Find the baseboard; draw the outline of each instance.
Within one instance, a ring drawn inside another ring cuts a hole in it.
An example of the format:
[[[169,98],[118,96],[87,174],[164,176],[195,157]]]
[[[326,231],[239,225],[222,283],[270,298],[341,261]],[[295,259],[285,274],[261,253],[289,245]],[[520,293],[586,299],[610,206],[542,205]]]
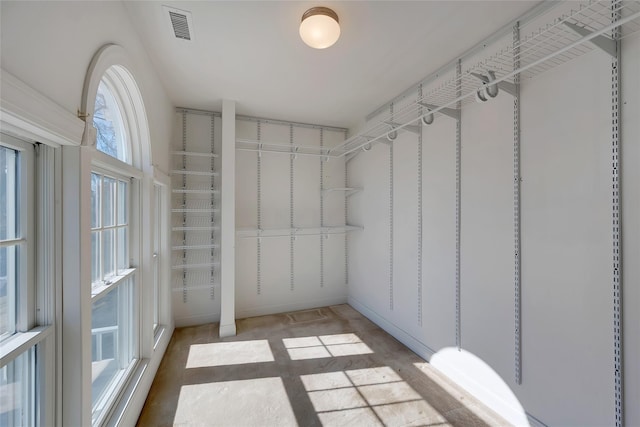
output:
[[[352,297],[348,297],[348,304],[384,330],[421,357],[428,361],[435,352],[435,351],[410,334],[394,325],[392,322],[380,315],[363,303]]]
[[[245,318],[273,314],[277,314],[301,310],[323,307],[334,305],[347,303],[347,295],[343,295],[330,298],[306,301],[298,301],[285,304],[267,305],[257,307],[243,308],[236,308],[236,319],[240,319]]]
[[[219,337],[222,338],[234,336],[236,335],[236,326],[235,321],[232,323],[224,325],[220,325],[219,332]]]
[[[108,419],[104,425],[110,427],[129,425],[135,425],[143,408],[145,402],[165,352],[168,347],[173,332],[173,328],[166,328],[159,338],[151,358],[141,360],[129,383],[124,390]]]
[[[522,419],[524,416],[520,410],[514,407],[497,395],[489,388],[478,382],[464,371],[460,369],[452,363],[441,363],[437,366],[433,366],[450,379],[496,412],[508,420]],[[428,346],[390,321],[379,314],[371,308],[354,298],[349,296],[348,303],[352,307],[395,338],[425,360],[430,361],[432,357],[436,352]],[[546,427],[546,425],[532,415],[527,413],[526,415],[531,426],[538,427]]]
[[[210,314],[205,314],[189,316],[181,317],[177,317],[174,319],[175,327],[181,327],[194,326],[206,324],[211,323],[216,323],[220,321],[220,313],[214,313]]]

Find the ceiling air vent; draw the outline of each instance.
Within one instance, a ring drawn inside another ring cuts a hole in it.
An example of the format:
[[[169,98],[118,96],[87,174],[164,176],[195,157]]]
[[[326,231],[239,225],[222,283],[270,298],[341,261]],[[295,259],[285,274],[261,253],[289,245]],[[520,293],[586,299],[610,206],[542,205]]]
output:
[[[179,39],[192,41],[194,38],[192,32],[193,27],[192,22],[192,17],[190,12],[177,9],[166,6],[162,6],[169,19],[169,22],[172,35]]]

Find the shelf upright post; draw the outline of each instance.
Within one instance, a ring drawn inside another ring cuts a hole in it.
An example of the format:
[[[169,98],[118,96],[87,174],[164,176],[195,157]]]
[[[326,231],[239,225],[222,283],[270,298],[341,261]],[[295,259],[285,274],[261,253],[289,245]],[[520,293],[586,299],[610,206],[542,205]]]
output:
[[[260,150],[257,153],[257,224],[258,234],[262,228],[261,217],[261,176],[261,168],[262,154]],[[259,234],[256,243],[257,247],[256,272],[256,289],[257,295],[261,295],[261,255],[262,243]],[[257,122],[257,139],[260,148],[261,134],[261,123],[259,119]]]
[[[290,196],[289,194],[290,202],[290,227],[292,232],[290,238],[290,291],[294,292],[294,270],[295,266],[294,253],[295,240],[294,223],[294,161],[295,157],[294,152],[293,125],[289,123],[289,137],[291,149],[290,162],[290,174],[289,178]]]
[[[211,211],[210,218],[211,225],[213,225],[215,221],[215,215],[214,211],[215,207],[215,181],[213,173],[215,172],[215,158],[212,154],[215,154],[215,115],[211,115],[210,138],[210,151],[212,155],[210,160],[210,169],[212,173],[210,184],[211,193],[210,198],[210,207]],[[211,286],[210,291],[210,299],[215,301],[215,293],[216,271],[215,267],[211,265],[210,276],[210,282]],[[211,246],[210,255],[212,262],[215,258],[214,246],[216,237],[213,226],[210,235],[210,242]]]
[[[417,315],[418,325],[422,327],[423,291],[423,282],[422,284],[423,270],[422,262],[423,254],[423,193],[422,195],[423,164],[422,160],[423,156],[423,133],[424,127],[421,120],[419,123],[419,129],[417,147],[417,198],[418,202],[417,223],[417,293],[418,311]],[[418,87],[418,99],[422,102],[423,92],[423,87],[421,83]]]
[[[320,224],[322,230],[325,224],[324,223],[324,159],[322,155],[320,157]],[[320,237],[320,288],[324,287],[324,237],[321,232]],[[324,139],[324,129],[320,127],[320,151],[323,155]]]
[[[520,198],[521,194],[520,146],[521,135],[520,128],[520,74],[514,75],[514,91],[513,95],[514,99],[513,116],[513,157],[514,179],[513,188],[514,212],[513,216],[514,220],[514,304],[515,362],[515,380],[516,384],[522,384],[521,369],[522,360],[521,345],[521,245],[521,202]],[[518,21],[513,25],[513,69],[516,70],[520,68],[520,26]]]
[[[348,285],[349,281],[348,266],[348,235],[345,231],[344,240],[344,269],[345,285]],[[348,210],[347,193],[345,190],[344,205],[344,221],[345,227],[348,223]],[[349,188],[348,169],[348,164],[345,158],[344,168],[345,166],[344,177],[344,184],[345,188]],[[343,132],[345,141],[347,137],[347,131],[345,130]],[[328,162],[328,156],[327,159]]]
[[[187,111],[182,111],[182,149],[183,153],[187,152]],[[183,289],[182,293],[183,299],[183,303],[187,304],[187,271],[183,267],[182,274],[182,279]],[[187,234],[186,230],[183,230],[182,235],[182,244],[184,248],[182,252],[182,261],[183,265],[187,263],[186,234]],[[187,183],[187,178],[186,174],[182,174],[182,189],[186,191]],[[182,157],[182,169],[186,171],[187,165],[187,156],[184,154]],[[186,199],[187,195],[184,191],[182,194],[182,206],[186,208]],[[182,213],[182,224],[186,226],[186,211]]]
[[[621,119],[620,111],[621,75],[621,28],[617,25],[612,31],[611,36],[615,43],[616,54],[612,60],[611,76],[612,122],[612,204],[613,256],[612,260],[614,340],[614,376],[615,398],[615,426],[620,427],[624,426],[624,401],[622,348],[623,344],[622,333],[622,285],[621,204],[621,195],[620,191],[621,181],[621,145],[620,141]],[[621,10],[622,0],[611,0],[611,20],[613,25],[622,18]]]
[[[394,283],[393,279],[394,255],[394,218],[393,214],[394,210],[394,186],[393,182],[394,176],[394,146],[393,142],[390,142],[389,147],[389,307],[392,312],[394,308],[394,296],[393,291]],[[389,104],[391,121],[393,121],[394,109],[394,104],[393,102]]]
[[[456,343],[458,350],[461,350],[461,292],[460,287],[461,283],[460,278],[461,254],[461,111],[462,81],[461,58],[456,61],[456,93],[458,100],[456,104],[456,108],[459,114],[456,123],[456,271],[455,276],[456,284]]]

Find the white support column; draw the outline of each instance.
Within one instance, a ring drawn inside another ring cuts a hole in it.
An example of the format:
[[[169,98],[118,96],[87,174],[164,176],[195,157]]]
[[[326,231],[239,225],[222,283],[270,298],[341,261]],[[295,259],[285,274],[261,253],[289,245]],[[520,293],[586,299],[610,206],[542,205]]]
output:
[[[235,311],[235,164],[235,101],[223,100],[222,111],[221,190],[221,250],[220,254],[221,276],[221,294],[220,337],[236,336]]]
[[[63,183],[62,206],[63,246],[65,250],[63,256],[63,276],[64,290],[62,294],[63,304],[62,330],[64,354],[63,370],[62,425],[91,426],[92,397],[91,336],[91,255],[90,218],[91,208],[90,203],[91,185],[90,181],[91,167],[89,147],[71,147],[65,146],[62,150]]]

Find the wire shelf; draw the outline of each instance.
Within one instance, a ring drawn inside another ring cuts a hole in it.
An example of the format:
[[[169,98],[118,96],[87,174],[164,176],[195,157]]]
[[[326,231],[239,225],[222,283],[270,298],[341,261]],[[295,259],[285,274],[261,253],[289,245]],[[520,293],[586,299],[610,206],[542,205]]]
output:
[[[220,226],[211,225],[209,226],[180,226],[172,227],[172,231],[216,231],[220,229]]]
[[[363,230],[363,227],[350,225],[346,225],[344,226],[316,227],[306,228],[263,229],[251,228],[240,228],[236,230],[236,236],[239,238],[254,238],[287,237],[316,236],[326,236],[334,234],[344,234],[348,232]]]
[[[489,85],[478,77],[488,77],[489,70],[495,74],[494,84],[500,84],[504,88],[513,83],[514,76],[519,75],[525,79],[530,79],[595,49],[595,44],[591,40],[597,41],[599,36],[611,37],[611,30],[618,28],[622,38],[627,37],[640,31],[640,1],[625,1],[617,3],[613,11],[610,1],[560,2],[534,22],[547,22],[530,31],[527,23],[521,27],[521,34],[527,34],[515,45],[506,33],[503,41],[497,42],[491,54],[484,54],[482,59],[465,67],[459,77],[451,71],[448,78],[434,80],[436,84],[429,86],[421,98],[415,92],[414,99],[396,103],[393,113],[390,108],[375,116],[363,130],[330,150],[328,156],[339,157],[370,147],[372,143],[393,139],[394,132],[401,130],[412,130],[410,125],[424,117],[451,115],[458,101],[464,106],[474,101],[476,93],[485,90]],[[612,21],[613,15],[619,15],[619,19]],[[519,68],[514,69],[514,64],[519,62]]]
[[[307,145],[293,145],[284,143],[266,142],[248,139],[236,139],[236,150],[241,151],[247,151],[261,153],[268,153],[281,154],[293,156],[305,156],[326,157],[330,149],[326,147]]]
[[[197,152],[187,151],[173,151],[172,154],[178,156],[202,157],[215,158],[219,157],[219,155],[212,153]]]
[[[363,190],[363,188],[359,187],[344,187],[340,188],[327,188],[322,190],[323,194],[332,193],[337,193],[344,192],[347,197],[352,195]]]
[[[216,172],[207,171],[185,170],[172,170],[171,174],[176,175],[186,175],[197,176],[214,177],[218,177],[220,173]]]
[[[185,231],[183,230],[175,230],[177,228],[184,227],[192,229],[215,229],[219,228],[214,216],[213,219],[210,214],[208,215],[203,214],[199,213],[201,214],[196,214],[182,217],[180,216],[174,215],[172,221],[172,228],[176,231]]]
[[[212,288],[217,289],[221,286],[218,283],[195,285],[182,286],[182,283],[181,283],[177,286],[172,287],[172,291],[175,292],[179,292],[199,290],[211,290]]]
[[[196,270],[200,269],[200,270],[204,269],[209,270],[216,267],[219,267],[220,263],[218,262],[207,262],[205,263],[177,263],[171,266],[173,270]]]
[[[187,245],[182,245],[172,246],[172,250],[175,251],[196,250],[200,250],[219,249],[221,245],[217,244],[191,244]]]
[[[181,213],[204,214],[216,214],[220,212],[220,209],[211,204],[213,203],[209,197],[205,199],[201,199],[175,200],[174,205],[172,209],[172,213]]]
[[[209,195],[214,194],[216,195],[219,194],[219,190],[213,189],[209,186],[200,185],[202,186],[193,187],[191,186],[188,188],[174,188],[171,193],[180,194],[205,194]]]

